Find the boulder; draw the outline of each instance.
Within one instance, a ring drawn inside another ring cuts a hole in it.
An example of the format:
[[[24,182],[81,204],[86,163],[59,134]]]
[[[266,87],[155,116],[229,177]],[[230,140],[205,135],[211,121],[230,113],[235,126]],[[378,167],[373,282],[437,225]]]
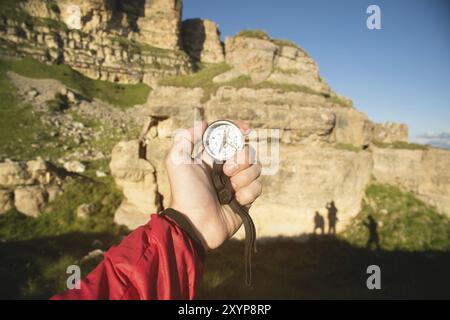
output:
[[[82,173],[84,172],[86,168],[84,164],[83,165],[80,161],[74,160],[64,163],[64,167],[67,171],[75,173]]]
[[[28,187],[20,187],[15,189],[14,194],[14,204],[17,210],[28,216],[35,217],[40,215],[46,201],[46,194],[43,189],[39,186],[30,186]]]
[[[15,187],[15,186],[31,184],[32,180],[30,175],[26,168],[26,164],[18,162],[6,161],[1,163],[0,164],[0,187],[6,188],[11,187]]]
[[[115,215],[115,223],[122,224],[132,229],[141,224],[147,222],[150,214],[157,211],[158,207],[157,200],[157,186],[155,176],[155,169],[149,161],[139,158],[139,140],[127,141],[121,142],[114,147],[111,156],[110,169],[113,177],[117,185],[123,190],[124,200]]]

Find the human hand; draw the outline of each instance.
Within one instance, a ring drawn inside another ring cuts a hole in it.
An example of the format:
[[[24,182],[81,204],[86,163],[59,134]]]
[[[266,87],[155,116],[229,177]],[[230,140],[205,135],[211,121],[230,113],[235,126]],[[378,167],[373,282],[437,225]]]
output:
[[[205,151],[202,152],[201,161],[194,161],[191,156],[195,143],[199,142],[207,126],[205,121],[190,129],[181,131],[174,136],[174,142],[166,159],[166,164],[171,190],[171,196],[170,207],[180,212],[186,216],[193,226],[206,249],[213,249],[218,247],[238,230],[242,224],[242,219],[227,205],[220,204],[211,180],[211,171],[213,160]],[[249,147],[245,146],[235,157],[225,162],[223,169],[225,174],[230,177],[231,183],[235,193],[236,200],[242,205],[249,207],[261,194],[262,186],[259,177],[261,173],[261,165],[253,161],[254,155],[250,151]],[[244,134],[249,130],[248,125],[240,122],[235,122]]]

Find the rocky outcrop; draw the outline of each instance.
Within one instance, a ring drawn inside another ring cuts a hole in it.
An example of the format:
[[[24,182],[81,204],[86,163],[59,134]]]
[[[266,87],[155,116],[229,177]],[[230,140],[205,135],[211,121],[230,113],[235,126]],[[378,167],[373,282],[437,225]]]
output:
[[[319,93],[327,94],[331,94],[331,90],[319,75],[318,66],[305,52],[299,48],[269,39],[262,39],[240,36],[234,37],[226,37],[225,42],[226,62],[234,68],[233,72],[237,71],[237,74],[241,74],[250,75],[254,83],[258,83],[264,81],[268,81],[276,83],[293,84],[306,87]]]
[[[139,0],[135,0],[125,4],[123,0],[119,2],[124,8],[128,7],[128,8],[132,7],[133,11],[140,10],[136,18],[137,33],[136,40],[158,47],[168,49],[178,49],[180,44],[179,36],[180,28],[181,11],[182,7],[181,0],[147,0],[143,1]],[[142,3],[144,3],[142,8],[138,7]]]
[[[20,7],[32,17],[44,18],[62,22],[71,30],[82,30],[85,34],[101,30],[105,30],[125,36],[136,41],[157,47],[174,50],[179,48],[179,26],[181,15],[181,0],[130,0],[126,1],[110,0],[46,0],[26,0],[20,2]]]
[[[151,163],[144,159],[139,158],[139,141],[135,140],[136,141],[122,142],[115,146],[112,152],[111,158],[110,169],[116,183],[123,191],[124,199],[120,206],[116,211],[114,219],[116,223],[125,225],[132,229],[147,222],[150,214],[158,211],[158,205],[156,201],[157,189],[155,170]]]
[[[408,142],[408,128],[406,124],[387,122],[388,123],[375,124],[374,129],[373,140],[385,143],[391,143],[400,141],[404,142]]]
[[[92,78],[124,83],[145,83],[154,86],[156,79],[166,76],[187,74],[192,69],[188,56],[179,49],[179,31],[180,5],[178,0],[134,1],[128,3],[105,0],[88,1],[74,0],[60,0],[52,2],[32,1],[24,2],[24,8],[30,15],[29,21],[21,21],[12,17],[3,17],[0,21],[0,55],[11,57],[31,57],[43,62],[54,63],[64,63]]]
[[[336,122],[335,130],[333,131],[334,139],[337,143],[349,144],[359,146],[367,146],[373,139],[374,123],[363,113],[351,108],[343,108],[335,110]]]
[[[424,201],[437,207],[439,211],[443,212],[450,216],[450,150],[430,148],[425,150],[406,150],[386,148],[374,148],[373,152],[374,164],[374,169],[373,173],[376,180],[380,182],[396,185],[417,195]]]
[[[40,159],[23,162],[4,161],[0,163],[0,213],[4,213],[14,207],[19,211],[29,216],[35,217],[41,214],[44,206],[49,201],[51,201],[61,193],[65,175],[61,170],[46,162]]]
[[[194,60],[205,63],[219,63],[224,61],[224,49],[220,39],[220,32],[217,26],[213,21],[206,19],[205,20],[199,19],[189,19],[182,22],[182,43],[184,49]]]

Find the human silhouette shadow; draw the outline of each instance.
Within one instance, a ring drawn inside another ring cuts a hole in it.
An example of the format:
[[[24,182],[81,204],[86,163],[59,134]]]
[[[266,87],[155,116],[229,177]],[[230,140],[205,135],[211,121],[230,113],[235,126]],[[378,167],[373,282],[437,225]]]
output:
[[[378,231],[378,222],[374,219],[372,215],[369,215],[367,221],[363,222],[364,226],[368,227],[369,233],[369,237],[366,246],[367,249],[369,249],[374,245],[375,245],[377,250],[380,250],[379,238]]]
[[[333,200],[331,202],[326,204],[326,208],[328,212],[327,216],[328,220],[328,234],[334,236],[336,233],[336,226],[338,219],[337,214],[338,210]]]
[[[321,235],[324,235],[325,230],[325,224],[323,216],[317,211],[316,210],[314,217],[314,227],[313,234],[316,235],[316,231],[318,228],[321,232]]]

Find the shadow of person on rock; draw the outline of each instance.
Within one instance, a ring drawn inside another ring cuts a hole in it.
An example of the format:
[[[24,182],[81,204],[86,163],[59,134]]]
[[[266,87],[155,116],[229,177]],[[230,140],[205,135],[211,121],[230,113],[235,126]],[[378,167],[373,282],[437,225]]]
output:
[[[324,235],[324,231],[325,227],[324,224],[325,224],[323,216],[317,211],[315,212],[314,221],[314,227],[313,234],[316,235],[316,231],[317,229],[321,230],[321,235]]]
[[[369,215],[367,221],[363,222],[364,225],[368,228],[369,232],[369,237],[366,246],[367,249],[371,249],[373,245],[375,245],[377,250],[380,250],[379,238],[378,231],[378,222],[371,216],[373,215]]]
[[[335,205],[334,201],[332,200],[331,202],[326,204],[326,208],[328,212],[328,217],[327,215],[328,221],[328,234],[334,236],[336,233],[336,224],[338,220],[337,215],[338,210]]]

